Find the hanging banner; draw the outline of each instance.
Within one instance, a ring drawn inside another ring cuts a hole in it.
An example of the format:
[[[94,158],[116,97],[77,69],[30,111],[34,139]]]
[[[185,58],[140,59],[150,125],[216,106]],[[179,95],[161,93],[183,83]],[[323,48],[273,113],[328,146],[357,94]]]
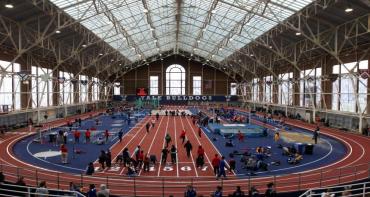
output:
[[[129,95],[123,96],[119,95],[115,95],[113,99],[129,101],[130,102],[135,101],[138,99],[145,101],[157,100],[162,101],[199,101],[220,102],[233,102],[238,101],[238,96],[222,95],[204,95],[184,96],[186,95],[172,96],[168,95],[168,96],[165,95],[161,96],[157,95],[155,96],[147,95],[147,96]]]

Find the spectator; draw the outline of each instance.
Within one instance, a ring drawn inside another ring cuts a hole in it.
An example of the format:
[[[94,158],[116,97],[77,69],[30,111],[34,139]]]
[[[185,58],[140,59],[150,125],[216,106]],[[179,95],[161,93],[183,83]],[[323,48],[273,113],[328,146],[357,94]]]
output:
[[[86,143],[90,143],[90,141],[91,133],[89,129],[87,129],[85,133],[85,139]]]
[[[221,186],[217,186],[216,191],[210,196],[215,197],[222,197],[223,196],[222,193],[222,187]]]
[[[242,191],[240,186],[237,186],[235,191],[233,192],[232,197],[244,197],[245,195],[243,191]]]
[[[105,184],[101,184],[100,186],[100,190],[101,191],[97,192],[97,196],[99,197],[100,196],[105,197],[109,197],[109,191],[106,186]]]
[[[98,161],[100,164],[103,171],[105,169],[106,155],[104,150],[101,150],[101,153],[99,157]]]
[[[267,184],[267,188],[265,192],[265,197],[276,197],[277,195],[277,194],[274,188],[274,184],[271,182]]]
[[[106,165],[109,169],[111,167],[112,159],[111,153],[109,149],[108,149],[106,153]]]
[[[184,197],[196,197],[197,195],[196,190],[190,185],[188,185],[187,189],[184,194]]]
[[[186,149],[187,156],[189,159],[191,155],[192,145],[189,140],[188,140],[184,146],[185,150]]]
[[[226,174],[225,169],[227,166],[226,166],[227,164],[225,160],[225,158],[226,157],[222,156],[219,164],[219,173],[217,177],[217,179],[222,176],[225,178],[226,178]]]
[[[348,197],[352,195],[351,190],[351,186],[346,186],[345,185],[344,190],[342,193],[342,197]]]
[[[36,189],[35,193],[36,195],[34,196],[39,197],[43,197],[47,196],[49,192],[47,188],[46,183],[45,181],[41,181],[38,188]]]
[[[3,183],[4,183],[5,179],[5,177],[3,173],[4,172],[0,172],[0,184]]]
[[[79,191],[79,188],[76,186],[78,185],[76,185],[72,182],[70,182],[69,185],[69,190],[72,191]]]
[[[24,180],[24,177],[22,176],[20,176],[15,184],[15,185],[22,186],[26,186],[26,184]]]
[[[109,135],[110,135],[108,130],[105,130],[104,137],[105,135],[105,143],[107,143],[109,139]]]
[[[217,176],[219,173],[219,166],[220,160],[217,153],[216,155],[215,153],[215,156],[212,160],[212,164],[214,171],[215,176]]]
[[[327,190],[327,191],[322,193],[321,196],[322,197],[333,197],[336,195],[331,193],[332,191],[332,189],[330,188],[328,189]]]
[[[67,164],[68,162],[68,150],[67,148],[63,143],[60,148],[61,154],[61,160],[62,164]]]
[[[252,186],[249,192],[249,197],[260,197],[259,191],[257,190],[255,186]]]
[[[96,171],[95,170],[94,166],[92,162],[91,161],[88,165],[87,169],[86,170],[86,175],[94,175],[92,174]]]
[[[90,184],[89,187],[89,191],[87,193],[87,197],[97,197],[97,192],[94,184]]]
[[[123,134],[123,129],[121,129],[118,134],[119,141],[121,144],[122,140]]]

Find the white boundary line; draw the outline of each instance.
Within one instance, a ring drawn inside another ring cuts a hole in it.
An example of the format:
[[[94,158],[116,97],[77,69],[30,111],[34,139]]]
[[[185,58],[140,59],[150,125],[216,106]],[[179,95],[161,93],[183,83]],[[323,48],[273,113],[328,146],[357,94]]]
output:
[[[198,175],[197,168],[195,164],[192,152],[191,150],[190,154],[193,164],[196,176],[196,177],[200,177]],[[182,117],[180,117],[181,125],[182,125],[182,129],[185,130],[184,123],[183,125]],[[194,150],[194,147],[193,148]]]
[[[161,148],[160,161],[159,163],[157,176],[161,175],[160,174],[162,161],[162,150],[165,144],[165,138],[163,138],[163,143]],[[166,130],[165,128],[165,133],[167,133],[169,122],[169,116],[167,116],[168,120],[167,118]],[[159,133],[156,133],[156,137],[157,135]]]
[[[147,155],[148,154],[149,154],[154,141],[155,141],[155,137],[156,138],[160,127],[164,118],[161,118],[161,119],[156,129],[156,131],[153,138],[151,143],[148,149]],[[138,175],[139,177],[141,173],[143,168],[140,168],[140,170]],[[140,142],[140,144],[143,142],[144,138],[145,137],[143,137]],[[145,135],[148,134],[147,131]],[[132,153],[132,157],[133,155],[135,153]]]

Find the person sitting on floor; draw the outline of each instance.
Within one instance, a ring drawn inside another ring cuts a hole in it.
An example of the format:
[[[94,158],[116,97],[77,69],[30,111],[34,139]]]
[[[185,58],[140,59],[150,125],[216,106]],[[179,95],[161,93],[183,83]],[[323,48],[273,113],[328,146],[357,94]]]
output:
[[[299,163],[303,158],[303,156],[298,153],[295,153],[294,158],[288,158],[288,162],[289,164],[293,164],[294,165]]]
[[[225,146],[228,147],[233,147],[234,145],[231,138],[230,140],[229,138],[229,141],[225,143]]]

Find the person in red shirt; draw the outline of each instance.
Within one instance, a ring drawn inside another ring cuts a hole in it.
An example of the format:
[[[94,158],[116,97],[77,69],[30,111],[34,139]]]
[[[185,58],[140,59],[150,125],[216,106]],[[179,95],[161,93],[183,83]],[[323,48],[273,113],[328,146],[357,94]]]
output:
[[[215,176],[217,176],[219,173],[219,167],[220,159],[218,155],[219,154],[215,154],[215,156],[212,160],[212,162],[211,162],[213,167]]]
[[[104,133],[106,140],[106,142],[108,142],[109,136],[109,131],[107,130],[105,130],[105,135]]]
[[[180,137],[182,140],[182,144],[185,142],[186,134],[185,130],[182,130]]]
[[[239,142],[244,142],[244,135],[245,134],[241,133],[240,129],[237,134],[237,135]]]
[[[61,154],[61,160],[63,164],[67,164],[67,163],[68,159],[67,161],[68,155],[68,150],[67,148],[63,143],[60,148]]]
[[[80,136],[80,132],[77,130],[75,130],[74,133],[75,143],[79,143]]]
[[[137,159],[138,163],[138,168],[140,169],[143,163],[144,157],[144,152],[142,149],[138,154],[138,161]]]
[[[197,153],[198,153],[198,157],[203,157],[204,158],[205,151],[204,150],[202,146],[200,145],[199,145]]]
[[[85,139],[86,143],[90,143],[90,139],[91,133],[89,129],[87,129],[85,133]]]
[[[200,127],[198,129],[198,135],[201,139],[202,135],[202,131]]]

